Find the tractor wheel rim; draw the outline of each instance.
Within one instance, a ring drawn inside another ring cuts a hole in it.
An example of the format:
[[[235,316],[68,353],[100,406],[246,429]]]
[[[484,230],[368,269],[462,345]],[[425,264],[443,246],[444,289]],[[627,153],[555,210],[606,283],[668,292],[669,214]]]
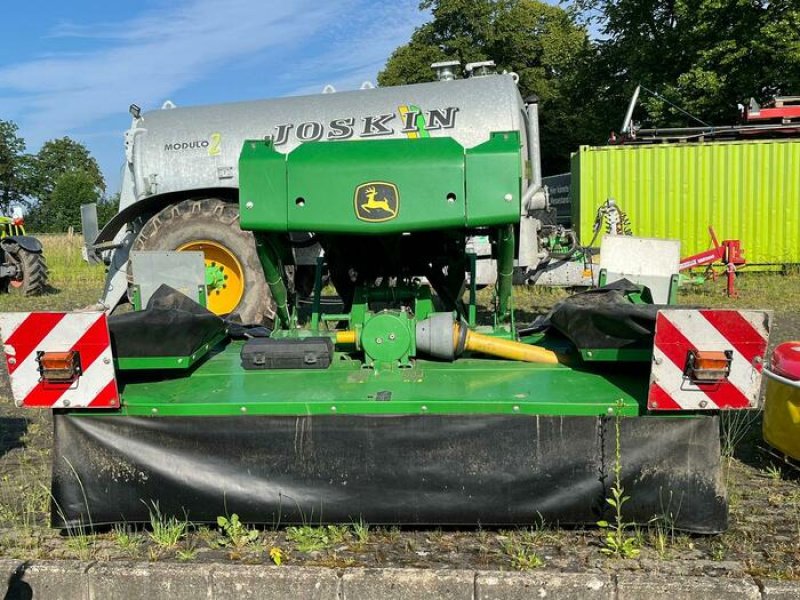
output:
[[[18,288],[22,287],[24,283],[22,280],[12,279],[9,282],[10,286],[14,288]]]
[[[244,294],[244,271],[239,261],[233,252],[224,245],[218,242],[207,240],[196,240],[184,244],[178,247],[177,251],[201,251],[204,255],[204,260],[207,272],[212,271],[215,275],[210,279],[214,282],[207,286],[207,308],[216,314],[224,314],[232,312],[240,302]]]

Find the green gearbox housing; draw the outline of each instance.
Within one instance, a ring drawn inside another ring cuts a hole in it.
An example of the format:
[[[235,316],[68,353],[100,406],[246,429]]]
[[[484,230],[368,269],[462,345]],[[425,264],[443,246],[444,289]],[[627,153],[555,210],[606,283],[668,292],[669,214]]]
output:
[[[518,223],[520,215],[522,162],[519,132],[493,132],[485,143],[466,149],[450,137],[435,138],[305,143],[287,154],[277,152],[270,140],[246,141],[240,157],[240,219],[242,229],[269,232],[305,232],[376,235],[417,231],[482,227]]]

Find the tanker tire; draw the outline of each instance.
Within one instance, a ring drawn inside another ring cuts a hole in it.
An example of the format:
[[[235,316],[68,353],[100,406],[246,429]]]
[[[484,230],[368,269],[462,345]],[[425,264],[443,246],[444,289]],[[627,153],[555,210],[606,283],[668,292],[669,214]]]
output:
[[[17,244],[5,248],[8,259],[20,269],[22,277],[16,281],[22,282],[18,289],[19,293],[26,297],[41,296],[49,291],[48,279],[49,273],[44,256],[41,252],[31,252],[22,248]],[[9,280],[5,280],[4,285],[4,291],[8,291]]]
[[[256,251],[253,234],[242,230],[239,225],[239,211],[236,205],[217,199],[186,200],[174,205],[168,206],[148,220],[137,235],[132,246],[132,251],[171,251],[190,242],[206,240],[215,242],[227,248],[238,260],[244,273],[244,289],[242,298],[234,310],[245,324],[271,324],[275,316],[275,308]]]

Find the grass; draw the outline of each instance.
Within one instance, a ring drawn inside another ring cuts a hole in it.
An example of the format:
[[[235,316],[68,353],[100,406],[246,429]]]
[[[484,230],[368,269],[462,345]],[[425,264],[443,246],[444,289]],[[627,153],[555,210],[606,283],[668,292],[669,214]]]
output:
[[[535,528],[533,529],[524,529],[501,532],[500,541],[501,552],[508,560],[513,568],[519,570],[529,570],[544,566],[544,561],[536,549],[541,541],[539,535],[542,530]]]
[[[0,312],[19,310],[33,311],[38,310],[70,310],[80,308],[97,302],[101,295],[105,276],[105,267],[101,265],[89,265],[83,261],[81,252],[82,244],[82,237],[78,235],[40,235],[36,237],[42,242],[50,276],[49,283],[53,289],[50,293],[40,297],[26,298],[15,292],[0,295]]]
[[[181,541],[185,538],[189,530],[189,526],[188,517],[181,520],[174,516],[168,516],[163,514],[160,509],[158,502],[154,501],[149,507],[150,526],[151,528],[148,534],[156,549],[164,551],[176,549]]]
[[[359,520],[352,523],[352,533],[358,546],[363,546],[369,542],[370,535],[369,532],[369,524],[365,522],[361,517]]]
[[[725,291],[725,277],[721,276],[715,281],[710,281],[702,286],[684,286],[679,293],[680,304],[699,305],[710,307],[728,307],[762,309],[768,308],[778,312],[800,312],[800,296],[796,293],[800,282],[800,268],[793,266],[779,272],[748,272],[746,266],[736,279],[737,299],[727,298]]]
[[[115,545],[121,550],[127,554],[134,556],[138,554],[139,549],[144,540],[140,534],[139,534],[127,524],[123,524],[117,523],[112,530],[112,538]]]
[[[770,479],[774,481],[778,481],[782,479],[783,475],[782,469],[778,466],[773,464],[768,464],[764,471],[765,475]]]

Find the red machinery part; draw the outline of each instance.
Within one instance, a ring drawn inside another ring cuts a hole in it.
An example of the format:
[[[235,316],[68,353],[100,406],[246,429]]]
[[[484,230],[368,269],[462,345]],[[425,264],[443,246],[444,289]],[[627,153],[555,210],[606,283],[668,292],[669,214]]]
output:
[[[781,344],[774,350],[771,361],[771,365],[772,371],[781,376],[796,381],[800,381],[800,341],[789,341]]]
[[[736,268],[746,264],[746,262],[740,240],[724,240],[720,245],[713,227],[709,226],[708,230],[713,244],[713,248],[705,251],[682,259],[679,265],[679,270],[681,271],[702,266],[707,266],[712,277],[716,280],[716,273],[711,269],[711,265],[719,260],[725,267],[727,283],[726,291],[728,296],[734,298],[738,296],[735,286]]]
[[[741,240],[725,240],[721,243],[725,250],[725,254],[723,260],[726,263],[731,263],[735,265],[742,265],[746,264],[743,251],[741,247]]]
[[[785,122],[800,118],[800,105],[789,105],[784,106],[761,108],[756,112],[747,112],[746,119],[747,122],[765,121],[775,121],[779,120]]]

